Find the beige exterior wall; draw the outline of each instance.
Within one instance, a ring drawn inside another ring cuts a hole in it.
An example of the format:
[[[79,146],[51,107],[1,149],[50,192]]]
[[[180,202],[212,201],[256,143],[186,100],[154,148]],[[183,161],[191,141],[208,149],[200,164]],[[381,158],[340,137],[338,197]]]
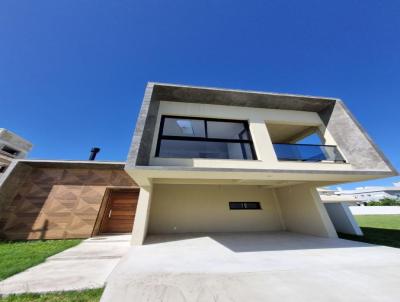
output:
[[[296,169],[330,170],[347,171],[352,169],[351,164],[340,164],[329,162],[307,163],[303,162],[281,161],[277,160],[274,150],[267,128],[266,123],[279,123],[294,124],[318,127],[325,143],[335,145],[336,144],[328,130],[326,130],[318,114],[314,112],[269,109],[245,107],[173,102],[160,102],[160,104],[156,126],[156,132],[153,138],[150,161],[150,165],[157,166],[185,166],[209,168],[239,168],[262,169]],[[258,160],[206,159],[195,159],[161,158],[155,157],[159,126],[162,115],[174,115],[203,117],[227,119],[234,119],[245,120],[249,122],[249,126]]]
[[[290,231],[324,237],[337,237],[337,235],[333,225],[324,207],[317,191],[315,187],[308,185],[295,185],[276,189],[276,195],[278,199],[283,219],[287,230]]]
[[[283,226],[280,218],[278,206],[272,190],[264,188],[260,186],[231,186],[209,185],[174,185],[167,184],[163,185],[154,185],[150,216],[149,229],[149,234],[181,233],[190,232],[235,232],[258,231],[275,231],[282,230]],[[229,201],[259,201],[263,210],[229,210]]]
[[[148,227],[150,211],[152,198],[152,185],[147,187],[141,187],[138,200],[134,221],[131,242],[132,245],[142,245],[148,231]]]

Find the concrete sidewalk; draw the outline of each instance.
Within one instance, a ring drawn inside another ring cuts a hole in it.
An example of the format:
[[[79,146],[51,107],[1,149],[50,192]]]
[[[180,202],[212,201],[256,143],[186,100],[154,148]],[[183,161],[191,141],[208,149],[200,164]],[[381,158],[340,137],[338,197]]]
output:
[[[123,235],[104,236],[96,237],[85,240],[77,246],[64,251],[48,258],[44,263],[40,264],[0,282],[0,295],[6,295],[16,293],[30,293],[59,291],[80,290],[91,288],[98,288],[103,287],[108,276],[122,257],[129,250],[131,234]]]

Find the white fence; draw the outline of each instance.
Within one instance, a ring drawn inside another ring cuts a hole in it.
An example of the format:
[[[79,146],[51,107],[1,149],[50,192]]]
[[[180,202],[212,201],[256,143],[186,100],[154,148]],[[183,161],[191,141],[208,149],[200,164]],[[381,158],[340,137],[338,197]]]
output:
[[[400,206],[350,206],[349,208],[353,215],[385,215],[396,214],[400,214]]]

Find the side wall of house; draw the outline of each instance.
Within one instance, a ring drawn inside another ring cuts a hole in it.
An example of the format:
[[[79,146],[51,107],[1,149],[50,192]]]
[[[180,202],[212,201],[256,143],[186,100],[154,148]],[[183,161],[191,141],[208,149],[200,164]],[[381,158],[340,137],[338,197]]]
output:
[[[307,185],[301,185],[289,186],[276,189],[276,195],[278,199],[284,222],[288,231],[324,237],[337,237],[337,235],[333,225],[323,205],[316,188],[311,185],[305,184]]]
[[[29,170],[18,168],[17,172],[23,170],[27,173],[12,173],[7,180],[10,185],[1,186],[1,192],[7,192],[7,196],[2,198],[2,210],[0,214],[0,237],[10,239],[52,239],[75,238],[86,238],[91,236],[105,192],[107,188],[130,187],[136,187],[136,185],[122,169],[60,168],[48,168],[34,167]],[[18,186],[9,186],[17,181],[20,182]]]
[[[253,186],[239,185],[235,186],[219,185],[182,185],[160,184],[153,187],[148,233],[153,234],[199,232],[235,232],[258,231],[275,231],[283,229],[276,202],[272,190],[257,186]],[[229,201],[257,201],[261,203],[262,210],[229,210]]]
[[[349,208],[344,202],[337,202],[335,203],[325,203],[324,205],[331,220],[337,232],[354,235],[362,236],[363,233],[354,217]]]

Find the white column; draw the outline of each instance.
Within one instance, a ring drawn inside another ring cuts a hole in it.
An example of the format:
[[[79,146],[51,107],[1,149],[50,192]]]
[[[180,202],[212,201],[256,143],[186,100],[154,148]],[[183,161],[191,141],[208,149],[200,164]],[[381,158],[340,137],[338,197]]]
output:
[[[258,156],[258,160],[265,162],[277,164],[277,159],[271,139],[266,125],[265,121],[261,119],[253,119],[249,121],[249,126],[253,141],[256,152]]]
[[[145,239],[147,232],[149,216],[150,213],[151,201],[152,186],[147,186],[145,187],[141,187],[140,190],[137,207],[135,217],[133,229],[132,234],[131,245],[142,245]]]

